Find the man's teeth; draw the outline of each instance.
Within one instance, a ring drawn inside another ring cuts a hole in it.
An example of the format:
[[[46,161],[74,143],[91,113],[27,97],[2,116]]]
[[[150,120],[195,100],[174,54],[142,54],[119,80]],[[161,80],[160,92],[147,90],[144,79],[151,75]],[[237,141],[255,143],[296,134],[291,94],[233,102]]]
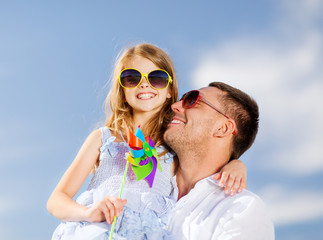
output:
[[[184,122],[177,120],[174,119],[170,122],[172,123],[179,124],[183,124],[184,126]]]
[[[152,98],[156,95],[152,94],[147,93],[143,94],[139,94],[138,97],[140,99],[147,99]]]

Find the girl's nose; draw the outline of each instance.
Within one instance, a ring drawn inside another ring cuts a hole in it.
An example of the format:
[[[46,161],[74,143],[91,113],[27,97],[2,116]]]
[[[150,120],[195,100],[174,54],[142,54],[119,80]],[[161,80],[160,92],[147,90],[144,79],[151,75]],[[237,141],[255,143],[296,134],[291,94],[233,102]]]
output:
[[[143,89],[149,87],[149,84],[145,76],[144,76],[139,86],[139,87]]]

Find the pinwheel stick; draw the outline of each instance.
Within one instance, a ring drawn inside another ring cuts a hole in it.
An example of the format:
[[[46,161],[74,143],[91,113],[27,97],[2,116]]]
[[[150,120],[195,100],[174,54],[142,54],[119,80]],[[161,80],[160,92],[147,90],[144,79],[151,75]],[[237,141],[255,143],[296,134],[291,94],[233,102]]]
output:
[[[124,172],[123,180],[121,186],[120,192],[119,194],[119,198],[121,198],[123,189],[124,186],[127,173],[129,164],[129,163],[127,160],[126,166]],[[114,216],[114,218],[111,228],[110,233],[109,240],[112,240],[112,238],[116,222],[116,216]]]

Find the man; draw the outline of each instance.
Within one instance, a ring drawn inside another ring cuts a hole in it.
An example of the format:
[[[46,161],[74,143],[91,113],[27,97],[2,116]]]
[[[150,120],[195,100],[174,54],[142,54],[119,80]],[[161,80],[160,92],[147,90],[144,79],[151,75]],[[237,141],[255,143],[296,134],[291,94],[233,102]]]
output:
[[[209,86],[198,91],[192,91],[184,95],[182,100],[172,105],[174,116],[164,135],[165,142],[176,152],[179,159],[179,165],[176,178],[178,187],[178,202],[170,215],[168,229],[173,232],[175,239],[215,239],[219,240],[224,239],[274,239],[274,229],[261,198],[246,190],[232,197],[228,197],[220,186],[212,178],[228,161],[239,158],[253,143],[258,129],[258,107],[255,101],[246,94],[239,90],[223,83],[213,82]]]

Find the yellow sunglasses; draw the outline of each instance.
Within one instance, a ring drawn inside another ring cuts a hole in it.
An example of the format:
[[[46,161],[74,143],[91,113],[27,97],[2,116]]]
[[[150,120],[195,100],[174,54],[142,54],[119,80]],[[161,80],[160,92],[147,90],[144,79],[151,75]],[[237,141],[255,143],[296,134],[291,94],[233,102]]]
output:
[[[139,70],[131,68],[127,68],[127,69],[122,70],[119,75],[119,82],[122,87],[125,88],[131,89],[136,87],[139,86],[144,76],[147,80],[147,81],[152,88],[157,90],[161,90],[167,88],[170,82],[171,83],[172,83],[172,79],[168,72],[164,70],[160,69],[157,69],[145,74],[141,73]]]

